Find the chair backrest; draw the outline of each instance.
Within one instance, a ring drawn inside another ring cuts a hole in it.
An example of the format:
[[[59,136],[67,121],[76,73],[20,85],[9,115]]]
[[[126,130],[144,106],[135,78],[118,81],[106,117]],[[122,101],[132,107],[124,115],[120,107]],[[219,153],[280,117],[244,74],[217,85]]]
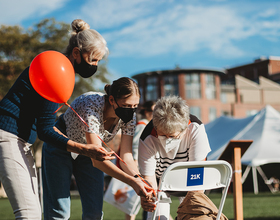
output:
[[[228,162],[221,160],[213,160],[211,161],[204,161],[182,162],[178,162],[171,165],[164,171],[160,180],[158,189],[161,191],[188,191],[207,190],[219,188],[224,188],[222,197],[220,203],[219,212],[216,219],[220,219],[227,192],[231,181],[232,175],[232,170],[231,166]]]
[[[159,185],[159,190],[168,191],[185,191],[206,190],[225,187],[230,183],[231,178],[232,174],[232,170],[230,164],[225,161],[219,160],[213,161],[204,161],[182,162],[178,162],[173,164],[168,167],[162,175]]]

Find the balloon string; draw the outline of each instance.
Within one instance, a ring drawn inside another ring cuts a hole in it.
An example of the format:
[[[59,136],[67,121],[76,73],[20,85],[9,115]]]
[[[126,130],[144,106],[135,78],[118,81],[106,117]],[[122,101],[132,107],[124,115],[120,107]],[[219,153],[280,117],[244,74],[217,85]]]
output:
[[[55,112],[52,113],[55,114],[67,103],[65,103],[59,107]]]
[[[97,137],[101,140],[103,144],[111,150],[115,155],[119,159],[126,165],[127,165],[118,155],[115,151],[114,151],[102,140],[100,136],[95,133],[84,120],[71,106],[67,103],[64,104],[66,105],[73,110],[73,111],[86,126],[92,130]],[[135,173],[136,173],[133,169],[132,171]]]
[[[139,174],[129,167],[125,161],[121,159],[121,157],[106,144],[99,135],[94,132],[84,120],[68,103],[63,103],[66,105],[70,108],[87,127],[91,129],[95,135],[99,138],[106,147],[111,150],[116,157],[127,166],[127,168],[139,177],[143,182],[149,186],[149,185]],[[154,188],[153,190],[154,194],[156,195]]]

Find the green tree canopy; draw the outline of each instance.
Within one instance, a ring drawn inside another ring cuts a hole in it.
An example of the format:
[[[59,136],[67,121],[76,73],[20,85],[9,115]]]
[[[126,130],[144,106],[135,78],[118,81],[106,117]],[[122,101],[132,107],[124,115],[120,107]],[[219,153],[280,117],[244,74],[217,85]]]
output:
[[[53,50],[61,52],[64,52],[68,44],[69,37],[70,25],[62,22],[58,22],[53,18],[49,19],[45,19],[31,27],[32,28],[25,29],[20,26],[9,26],[1,25],[0,30],[0,100],[2,99],[22,71],[28,66],[29,66],[34,57],[40,53],[47,50]],[[97,81],[103,83],[107,83],[110,75],[106,67],[106,62],[104,62],[98,67],[98,71],[93,77],[86,79],[78,78],[71,100],[83,93],[87,91],[94,90],[94,82]]]

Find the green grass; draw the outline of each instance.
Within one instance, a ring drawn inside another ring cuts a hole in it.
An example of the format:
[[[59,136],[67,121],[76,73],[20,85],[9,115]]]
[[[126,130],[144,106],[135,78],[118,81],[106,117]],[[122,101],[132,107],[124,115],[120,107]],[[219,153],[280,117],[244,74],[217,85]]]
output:
[[[280,193],[273,194],[268,192],[266,193],[259,193],[257,196],[252,193],[243,193],[243,204],[244,220],[280,220]],[[124,213],[115,208],[111,205],[105,202],[103,208],[104,214],[104,220],[124,220]],[[1,198],[0,201],[0,220],[13,220],[14,218],[8,199]],[[76,220],[81,219],[81,203],[78,197],[73,197],[71,205],[71,220]],[[223,212],[230,220],[234,220],[233,195],[229,194],[228,193]],[[179,202],[177,198],[172,198],[171,211],[171,215],[175,218],[177,209]],[[209,193],[209,198],[218,206],[221,197],[221,193]],[[141,209],[136,218],[138,220],[142,220],[142,209]]]

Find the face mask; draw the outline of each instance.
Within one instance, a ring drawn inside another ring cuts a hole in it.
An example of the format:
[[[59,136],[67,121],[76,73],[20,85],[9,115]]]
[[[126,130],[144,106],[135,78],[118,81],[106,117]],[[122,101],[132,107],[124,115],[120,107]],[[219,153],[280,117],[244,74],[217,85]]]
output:
[[[181,139],[173,138],[168,138],[165,136],[158,136],[158,138],[160,141],[163,147],[164,148],[166,153],[167,153],[173,149],[180,145]]]
[[[97,65],[91,65],[86,62],[83,57],[81,53],[80,52],[81,62],[82,63],[78,64],[75,59],[74,64],[74,68],[75,72],[79,74],[80,76],[84,78],[88,78],[92,76],[97,70]]]
[[[125,123],[126,123],[132,120],[133,118],[134,112],[135,112],[137,108],[127,108],[119,107],[119,106],[117,102],[115,101],[118,106],[118,108],[115,109],[115,114]]]

